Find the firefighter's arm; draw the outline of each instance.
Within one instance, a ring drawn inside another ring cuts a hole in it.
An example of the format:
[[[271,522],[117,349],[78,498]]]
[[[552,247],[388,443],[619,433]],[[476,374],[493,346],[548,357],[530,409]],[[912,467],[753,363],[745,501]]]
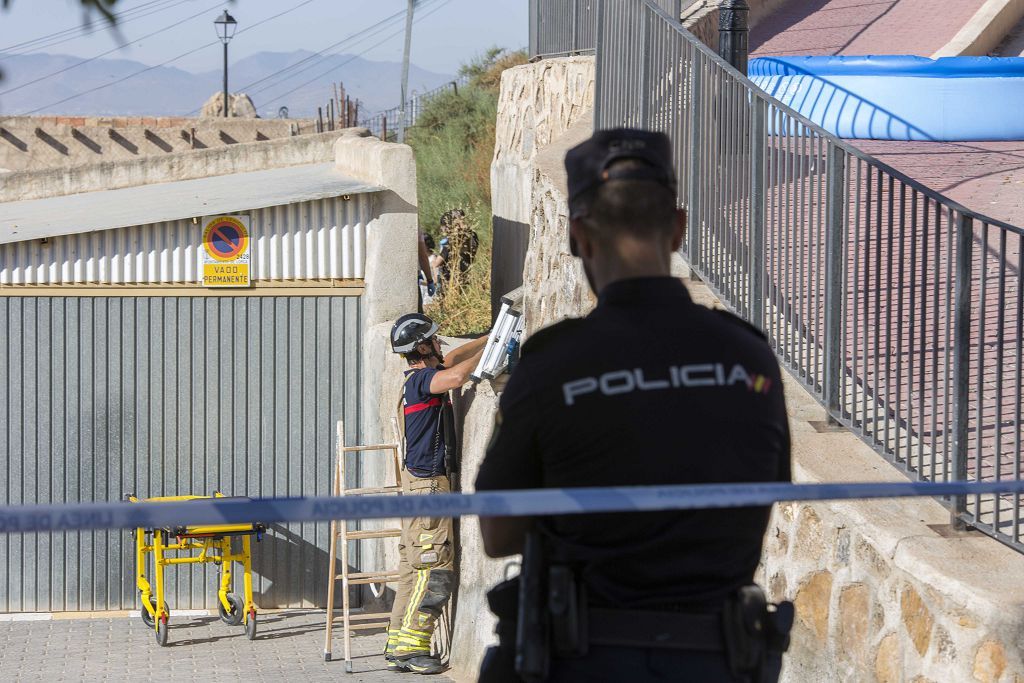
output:
[[[431,379],[429,390],[431,394],[441,394],[447,391],[459,388],[465,384],[478,363],[483,352],[483,345],[480,345],[477,351],[467,358],[456,363],[452,367],[436,372]]]
[[[478,354],[482,352],[488,340],[488,334],[465,343],[453,349],[446,354],[446,360],[454,366],[467,358],[471,357]]]

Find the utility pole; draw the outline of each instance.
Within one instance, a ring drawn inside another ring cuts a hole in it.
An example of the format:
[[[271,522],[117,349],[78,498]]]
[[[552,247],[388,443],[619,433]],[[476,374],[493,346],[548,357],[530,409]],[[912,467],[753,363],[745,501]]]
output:
[[[405,139],[405,131],[406,107],[409,67],[412,32],[412,27],[415,3],[415,0],[408,0],[405,33],[405,40],[402,71],[401,82],[401,95],[399,117],[397,129],[398,143],[404,143]]]

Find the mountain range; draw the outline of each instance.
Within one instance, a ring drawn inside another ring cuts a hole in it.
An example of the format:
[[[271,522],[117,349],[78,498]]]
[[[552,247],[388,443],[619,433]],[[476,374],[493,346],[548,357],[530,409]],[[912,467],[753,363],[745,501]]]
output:
[[[196,115],[202,104],[213,94],[221,90],[223,74],[220,69],[195,74],[168,65],[152,67],[136,61],[120,59],[98,59],[78,67],[79,57],[41,53],[14,55],[0,53],[0,114],[8,116],[24,114],[39,109],[35,114],[180,116]],[[291,52],[260,52],[244,58],[229,66],[230,91],[249,93],[261,117],[274,117],[281,106],[287,106],[291,117],[316,116],[317,106],[325,106],[333,95],[332,83],[343,82],[348,96],[360,99],[360,115],[396,106],[400,98],[401,63],[367,60],[354,55],[333,55],[322,58],[309,51],[300,50]],[[409,92],[430,90],[452,80],[452,75],[431,72],[410,64]],[[112,82],[143,70],[147,71],[124,81],[61,103],[65,98]],[[18,86],[63,69],[69,70],[12,92]],[[270,78],[266,78],[293,64],[294,69]]]

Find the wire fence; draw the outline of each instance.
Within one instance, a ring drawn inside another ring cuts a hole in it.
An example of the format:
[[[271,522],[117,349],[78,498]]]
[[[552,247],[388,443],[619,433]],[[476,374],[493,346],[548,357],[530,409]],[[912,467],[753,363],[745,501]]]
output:
[[[468,85],[470,79],[469,75],[462,75],[451,81],[424,93],[417,94],[406,101],[405,110],[405,129],[415,126],[427,103],[438,95],[449,92],[457,93],[459,88]],[[402,106],[397,106],[390,109],[374,113],[360,120],[358,125],[369,129],[372,134],[385,141],[397,139],[397,133],[402,113]]]
[[[678,19],[651,0],[601,0],[597,22],[595,128],[631,126],[662,130],[672,136],[680,179],[679,203],[690,213],[686,255],[692,267],[730,307],[763,330],[780,359],[826,407],[831,418],[848,427],[911,478],[935,482],[1020,479],[1022,452],[1022,350],[1024,230],[969,210],[838,139],[763,92],[680,26]],[[1023,551],[1020,494],[960,497],[947,501],[956,519]]]

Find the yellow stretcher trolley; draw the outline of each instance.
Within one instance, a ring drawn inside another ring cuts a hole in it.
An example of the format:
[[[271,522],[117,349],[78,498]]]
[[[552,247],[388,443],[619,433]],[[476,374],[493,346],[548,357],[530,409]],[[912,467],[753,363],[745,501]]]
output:
[[[260,541],[267,527],[260,523],[247,523],[172,527],[168,528],[139,528],[135,530],[137,583],[142,603],[141,616],[145,624],[154,629],[157,643],[165,647],[168,637],[169,608],[165,600],[164,567],[177,564],[220,563],[221,574],[218,595],[218,611],[222,621],[230,625],[245,624],[246,637],[251,640],[255,638],[257,612],[252,598],[251,555],[251,536]],[[179,496],[139,499],[132,493],[124,497],[131,502],[177,502],[227,497],[216,491],[213,496]],[[233,585],[232,565],[235,561],[243,563],[244,596],[240,597],[232,591]],[[154,589],[146,575],[146,553],[153,553]],[[232,537],[241,537],[241,553],[232,552]],[[188,553],[182,557],[177,553]]]

